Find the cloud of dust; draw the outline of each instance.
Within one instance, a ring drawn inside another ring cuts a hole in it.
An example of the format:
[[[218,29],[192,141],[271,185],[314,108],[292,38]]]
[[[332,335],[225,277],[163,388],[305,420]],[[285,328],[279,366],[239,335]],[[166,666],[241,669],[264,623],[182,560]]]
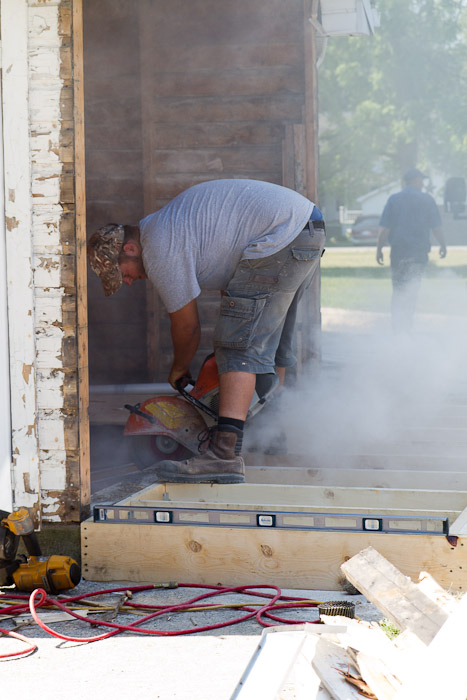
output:
[[[460,420],[456,405],[460,405],[462,391],[467,388],[467,287],[464,279],[458,278],[453,286],[452,272],[439,279],[442,307],[457,315],[420,314],[416,316],[413,333],[400,335],[392,333],[389,313],[386,331],[379,327],[356,333],[323,333],[322,366],[313,370],[293,388],[284,390],[280,400],[280,413],[276,418],[273,411],[266,412],[251,430],[254,444],[266,450],[278,440],[278,423],[287,436],[287,453],[310,456],[310,466],[319,466],[319,461],[339,468],[339,456],[395,453],[397,442],[402,440],[416,442],[420,440],[418,429],[424,430],[423,439],[431,440],[430,433],[441,428],[459,428]],[[443,434],[448,441],[456,433]]]

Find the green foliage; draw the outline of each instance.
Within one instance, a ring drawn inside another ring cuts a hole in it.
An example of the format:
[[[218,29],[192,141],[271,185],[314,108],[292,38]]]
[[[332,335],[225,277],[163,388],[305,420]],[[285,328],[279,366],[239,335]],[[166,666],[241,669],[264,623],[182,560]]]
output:
[[[380,626],[386,634],[391,640],[397,637],[402,631],[393,624],[388,618],[383,618],[379,623]]]
[[[434,168],[449,175],[467,175],[467,0],[379,0],[378,7],[381,14],[381,24],[373,37],[333,38],[329,40],[325,58],[319,72],[320,98],[320,152],[321,192],[335,192],[340,202],[352,207],[357,196],[401,176],[405,169],[414,165]]]

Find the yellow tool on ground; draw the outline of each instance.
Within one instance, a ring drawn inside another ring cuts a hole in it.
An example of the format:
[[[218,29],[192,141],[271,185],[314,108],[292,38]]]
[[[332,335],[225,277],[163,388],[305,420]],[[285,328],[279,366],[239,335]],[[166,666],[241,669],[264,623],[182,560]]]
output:
[[[74,587],[81,580],[81,573],[79,565],[70,557],[60,555],[42,556],[41,550],[30,514],[27,508],[21,508],[12,513],[0,510],[0,586],[15,585],[21,591],[32,591],[37,588],[43,588],[49,593],[54,594]],[[28,555],[16,555],[21,537],[24,542]]]

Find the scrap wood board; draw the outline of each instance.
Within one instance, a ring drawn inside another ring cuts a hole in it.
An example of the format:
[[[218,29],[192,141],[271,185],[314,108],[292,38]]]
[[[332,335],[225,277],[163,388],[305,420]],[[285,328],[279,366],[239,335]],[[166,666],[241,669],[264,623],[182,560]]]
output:
[[[302,699],[356,700],[362,696],[376,700],[441,700],[464,700],[467,696],[467,668],[463,660],[465,655],[463,639],[467,615],[467,596],[450,596],[427,572],[421,572],[418,583],[413,582],[373,548],[369,547],[353,557],[342,566],[345,576],[358,587],[381,612],[397,622],[401,633],[391,641],[378,624],[345,617],[320,615],[323,625],[286,625],[266,630],[257,649],[241,677],[230,700],[253,700],[259,696],[264,700],[276,700],[292,692],[294,697]]]
[[[466,589],[465,575],[467,549],[462,538],[448,540],[441,529],[437,532],[416,532],[428,523],[439,528],[444,515],[457,518],[463,511],[467,496],[453,491],[436,492],[426,491],[318,487],[308,486],[155,484],[118,503],[124,519],[96,521],[92,518],[82,523],[82,557],[84,577],[90,580],[107,581],[189,581],[194,583],[236,585],[271,583],[288,588],[340,590],[340,565],[366,547],[374,546],[406,575],[417,576],[420,570],[429,572],[445,587],[462,591]],[[240,517],[270,517],[269,524],[285,516],[296,524],[292,527],[238,526],[235,520]],[[370,523],[387,523],[393,527],[389,532],[358,529],[363,521],[359,514]],[[301,518],[314,523],[314,516],[327,519],[328,527],[317,527],[298,524]],[[150,511],[152,520],[144,523],[129,519],[136,512]],[[201,522],[209,511],[220,520],[220,512],[226,519],[222,525]],[[191,513],[191,521],[174,523],[168,517],[178,509],[186,518]],[[342,518],[353,524],[350,529],[338,529]],[[160,512],[169,519],[156,523],[152,515]],[[408,520],[412,519],[415,531],[404,533]],[[102,508],[112,510],[112,504],[107,504]]]

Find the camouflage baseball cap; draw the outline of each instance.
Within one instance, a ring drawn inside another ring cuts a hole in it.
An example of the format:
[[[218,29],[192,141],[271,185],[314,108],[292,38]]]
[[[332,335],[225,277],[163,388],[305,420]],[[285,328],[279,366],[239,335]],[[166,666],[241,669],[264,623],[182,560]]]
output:
[[[91,268],[99,277],[102,283],[105,295],[110,296],[119,290],[122,284],[122,277],[118,261],[124,239],[124,229],[123,225],[117,224],[107,224],[94,233],[89,240],[87,247],[87,255]]]

